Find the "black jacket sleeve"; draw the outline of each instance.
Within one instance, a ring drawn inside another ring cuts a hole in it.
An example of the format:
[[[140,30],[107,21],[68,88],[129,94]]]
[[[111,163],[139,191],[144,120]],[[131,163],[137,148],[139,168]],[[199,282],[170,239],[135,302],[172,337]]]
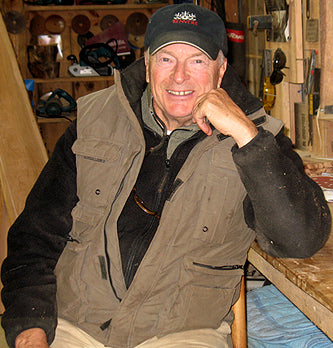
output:
[[[244,202],[244,211],[247,224],[256,231],[257,240],[261,248],[269,254],[276,257],[306,258],[311,256],[323,246],[327,240],[330,232],[331,221],[330,212],[321,188],[309,177],[304,172],[302,160],[292,148],[291,140],[283,135],[283,129],[275,138],[270,132],[260,129],[258,135],[249,143],[239,149],[236,145],[233,149],[233,157],[248,195]]]
[[[51,157],[38,178],[28,197],[23,211],[8,232],[8,255],[2,265],[1,278],[4,286],[1,294],[5,309],[2,319],[2,325],[5,330],[8,343],[10,347],[14,347],[16,336],[22,331],[34,327],[45,329],[49,344],[54,338],[54,333],[57,321],[56,296],[56,281],[54,273],[54,269],[59,257],[65,246],[68,234],[72,225],[71,211],[77,201],[76,188],[76,174],[75,157],[71,150],[71,146],[76,138],[76,122],[73,122],[59,140]]]

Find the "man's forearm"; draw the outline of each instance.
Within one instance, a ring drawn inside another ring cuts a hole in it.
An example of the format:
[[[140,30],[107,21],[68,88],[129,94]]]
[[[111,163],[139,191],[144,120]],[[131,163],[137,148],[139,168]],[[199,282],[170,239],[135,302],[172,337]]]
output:
[[[278,144],[271,133],[261,130],[257,137],[245,147],[234,151],[233,156],[243,182],[247,190],[253,211],[252,227],[256,230],[258,242],[264,250],[274,256],[283,257],[309,257],[323,246],[327,239],[330,231],[330,213],[321,190],[304,172],[300,167],[301,161],[281,136],[283,144]],[[251,210],[248,205],[247,212]]]

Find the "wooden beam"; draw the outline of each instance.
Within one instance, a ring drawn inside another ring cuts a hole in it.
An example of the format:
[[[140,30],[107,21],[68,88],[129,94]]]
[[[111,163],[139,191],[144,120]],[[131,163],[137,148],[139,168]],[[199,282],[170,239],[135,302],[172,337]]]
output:
[[[225,0],[225,7],[226,17],[226,21],[232,23],[239,23],[240,21],[239,9],[238,5],[239,1],[237,0]]]
[[[320,0],[320,17],[321,37],[321,76],[320,97],[322,106],[333,105],[333,87],[332,83],[333,75],[333,55],[332,51],[333,39],[333,29],[332,12],[333,0]]]
[[[0,17],[0,90],[0,182],[8,215],[9,221],[11,224],[23,209],[26,197],[45,163],[48,158],[46,150],[41,137],[25,86],[24,81],[20,72],[14,51],[3,20],[2,15]]]

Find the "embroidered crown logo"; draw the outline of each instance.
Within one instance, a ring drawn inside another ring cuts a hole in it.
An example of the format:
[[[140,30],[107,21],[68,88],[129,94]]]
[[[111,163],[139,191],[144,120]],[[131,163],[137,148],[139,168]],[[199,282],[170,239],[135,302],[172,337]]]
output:
[[[187,11],[182,11],[184,12],[179,12],[175,14],[173,19],[173,23],[183,23],[187,24],[198,25],[196,18],[196,15]]]

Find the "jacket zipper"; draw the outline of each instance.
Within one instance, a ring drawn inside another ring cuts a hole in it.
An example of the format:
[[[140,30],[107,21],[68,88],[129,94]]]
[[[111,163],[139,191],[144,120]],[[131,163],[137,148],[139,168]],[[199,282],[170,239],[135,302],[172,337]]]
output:
[[[168,177],[170,174],[171,163],[181,149],[181,145],[190,140],[198,136],[198,132],[191,137],[187,139],[179,145],[174,151],[170,159],[166,158],[165,162],[166,166],[165,172],[161,180],[160,184],[157,188],[157,193],[153,210],[158,211],[166,184],[168,181]],[[126,266],[126,272],[124,275],[126,285],[127,284],[129,275],[130,277],[130,271],[133,267],[133,263],[137,254],[141,249],[146,236],[149,235],[150,230],[154,224],[155,216],[151,221],[143,235],[138,236],[135,242],[135,247],[131,249],[131,253],[128,262]],[[163,147],[167,148],[170,137],[170,134],[164,138]],[[168,198],[166,196],[166,201]]]
[[[130,276],[133,265],[133,263],[138,252],[141,252],[142,245],[145,240],[147,235],[149,235],[150,230],[154,224],[154,221],[156,217],[152,217],[148,226],[147,227],[145,232],[141,235],[137,237],[135,243],[135,247],[132,247],[131,254],[128,262],[126,268],[126,274],[124,274],[125,282],[127,285],[128,281],[128,277]],[[162,195],[163,189],[167,180],[166,180],[169,174],[169,169],[170,165],[168,161],[167,163],[166,170],[162,178],[161,183],[158,187],[157,190],[157,195],[155,200],[154,209],[155,211],[159,207]],[[167,136],[164,142],[164,144],[166,147],[169,139],[169,136]]]

